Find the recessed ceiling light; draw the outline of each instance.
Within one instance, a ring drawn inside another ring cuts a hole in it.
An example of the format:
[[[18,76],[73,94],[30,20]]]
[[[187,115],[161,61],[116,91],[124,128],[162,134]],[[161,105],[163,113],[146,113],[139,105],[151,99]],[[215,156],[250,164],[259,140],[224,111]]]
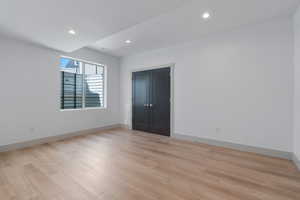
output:
[[[131,42],[131,40],[126,40],[125,43],[130,44]]]
[[[76,31],[72,29],[71,29],[67,32],[72,35],[76,35]]]
[[[211,16],[212,15],[208,12],[205,12],[202,14],[202,18],[206,20],[210,18]]]

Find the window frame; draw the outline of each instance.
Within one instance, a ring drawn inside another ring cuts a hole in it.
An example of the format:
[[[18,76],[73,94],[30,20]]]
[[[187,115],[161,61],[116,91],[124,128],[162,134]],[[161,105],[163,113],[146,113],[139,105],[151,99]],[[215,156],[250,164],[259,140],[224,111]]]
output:
[[[84,80],[85,74],[85,64],[89,64],[103,67],[103,85],[104,83],[103,90],[103,106],[101,107],[86,107],[85,102],[85,87],[83,87],[82,106],[83,107],[79,108],[63,109],[59,106],[60,107],[60,111],[64,112],[65,111],[81,111],[94,110],[98,110],[107,109],[107,66],[104,64],[102,64],[94,62],[76,58],[68,56],[60,55],[59,60],[60,62],[60,58],[64,58],[69,59],[76,61],[81,62],[83,67],[82,66],[83,76],[83,82],[85,79]],[[59,96],[61,95],[62,91],[62,87],[60,86],[60,90]],[[61,98],[57,98],[60,100],[59,105],[61,104]],[[61,83],[62,79],[60,77],[60,85],[61,85]],[[60,64],[59,62],[59,66],[60,68]],[[61,72],[61,70],[58,71]]]

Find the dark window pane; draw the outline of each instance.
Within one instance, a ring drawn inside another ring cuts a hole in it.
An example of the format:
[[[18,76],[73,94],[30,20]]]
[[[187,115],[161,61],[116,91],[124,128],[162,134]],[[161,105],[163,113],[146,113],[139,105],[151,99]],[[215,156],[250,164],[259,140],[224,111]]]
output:
[[[61,109],[71,109],[82,108],[83,104],[83,76],[84,75],[80,74],[82,67],[82,63],[68,59],[62,58],[61,61]]]

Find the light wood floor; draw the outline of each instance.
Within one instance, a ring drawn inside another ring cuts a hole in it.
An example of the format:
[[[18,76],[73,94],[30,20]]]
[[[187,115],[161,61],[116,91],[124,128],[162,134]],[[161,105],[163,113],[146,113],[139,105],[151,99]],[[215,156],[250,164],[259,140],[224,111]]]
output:
[[[274,158],[196,143],[182,141],[145,133],[118,129],[74,138],[48,144],[40,145],[25,149],[0,154],[0,200],[14,199],[49,200],[129,200],[235,200],[296,200],[300,200],[300,174],[290,161]]]

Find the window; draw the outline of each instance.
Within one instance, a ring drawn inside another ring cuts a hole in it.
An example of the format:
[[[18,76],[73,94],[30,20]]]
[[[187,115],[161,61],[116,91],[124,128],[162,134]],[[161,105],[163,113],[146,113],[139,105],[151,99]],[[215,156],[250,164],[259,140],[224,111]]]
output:
[[[104,98],[104,82],[105,68],[103,65],[86,62],[65,57],[61,57],[60,60],[61,86],[61,109],[71,109],[94,108],[100,108],[105,106]]]

